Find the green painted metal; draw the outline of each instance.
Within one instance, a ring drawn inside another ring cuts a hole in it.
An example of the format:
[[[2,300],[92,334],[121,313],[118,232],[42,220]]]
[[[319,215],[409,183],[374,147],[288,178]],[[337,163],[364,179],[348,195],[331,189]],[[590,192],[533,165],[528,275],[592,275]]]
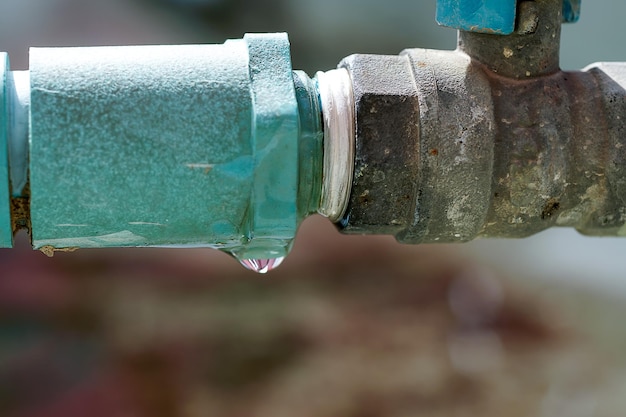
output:
[[[466,31],[505,35],[510,34],[514,31],[516,14],[517,0],[437,0],[436,20],[438,24]]]
[[[297,227],[298,153],[298,110],[288,45],[285,35],[254,35],[246,34],[243,40],[248,44],[251,88],[253,104],[253,130],[251,135],[255,167],[250,205],[248,232],[249,243],[233,252],[239,259],[254,258],[274,258],[286,256]]]
[[[241,258],[269,258],[286,255],[301,218],[317,209],[315,183],[310,177],[321,176],[321,127],[300,117],[312,112],[301,107],[316,94],[296,94],[286,34],[246,35],[243,40],[230,40],[221,45],[206,45],[31,49],[31,158],[30,163],[32,235],[34,248],[104,247],[109,246],[209,246],[226,250]],[[318,155],[300,158],[301,151]]]
[[[8,85],[9,66],[8,55],[5,53],[0,53],[0,248],[9,248],[13,246],[13,237],[11,219],[11,202],[9,184],[8,140],[9,134],[9,98]]]

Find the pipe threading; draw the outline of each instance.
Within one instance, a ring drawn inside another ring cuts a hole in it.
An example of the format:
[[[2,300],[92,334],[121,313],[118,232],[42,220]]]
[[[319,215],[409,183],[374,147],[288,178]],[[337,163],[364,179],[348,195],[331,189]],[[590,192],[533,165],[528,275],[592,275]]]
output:
[[[316,76],[323,114],[324,132],[324,148],[322,192],[319,213],[336,223],[341,219],[347,208],[352,182],[354,167],[355,143],[355,113],[354,98],[351,79],[347,70],[342,68],[325,72],[318,72]]]

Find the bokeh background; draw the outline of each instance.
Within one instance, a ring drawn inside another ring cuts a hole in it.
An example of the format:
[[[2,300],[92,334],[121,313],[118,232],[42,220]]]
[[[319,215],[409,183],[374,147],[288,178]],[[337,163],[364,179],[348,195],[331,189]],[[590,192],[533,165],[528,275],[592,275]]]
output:
[[[298,416],[304,417],[487,416],[618,416],[626,412],[626,332],[622,325],[626,287],[626,240],[585,238],[570,230],[551,230],[531,238],[513,241],[480,241],[458,246],[401,246],[388,237],[342,236],[325,220],[315,216],[303,224],[292,254],[275,273],[262,277],[244,270],[229,256],[212,250],[129,249],[123,250],[83,250],[50,258],[29,249],[27,236],[20,234],[16,249],[0,251],[0,417],[93,417]],[[286,31],[290,34],[294,67],[311,73],[332,68],[342,57],[358,52],[394,54],[407,47],[453,49],[456,34],[434,24],[435,0],[75,0],[0,0],[0,50],[10,53],[13,69],[28,68],[28,46],[60,46],[199,43],[219,43],[247,32]],[[624,44],[626,3],[618,0],[586,0],[580,22],[563,28],[562,67],[575,70],[598,60],[626,60]]]

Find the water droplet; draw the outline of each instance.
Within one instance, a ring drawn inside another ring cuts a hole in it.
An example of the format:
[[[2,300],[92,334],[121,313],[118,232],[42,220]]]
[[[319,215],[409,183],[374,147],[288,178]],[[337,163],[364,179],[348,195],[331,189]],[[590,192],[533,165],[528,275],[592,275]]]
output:
[[[277,257],[279,258],[259,259],[244,259],[238,260],[242,265],[248,269],[258,273],[264,274],[272,270],[277,267],[282,263],[285,258],[283,257]]]

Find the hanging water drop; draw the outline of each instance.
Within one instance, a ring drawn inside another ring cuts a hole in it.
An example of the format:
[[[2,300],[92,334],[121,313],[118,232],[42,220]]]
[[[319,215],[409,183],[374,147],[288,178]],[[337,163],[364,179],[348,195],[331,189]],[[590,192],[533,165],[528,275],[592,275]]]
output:
[[[255,242],[255,245],[250,244],[233,248],[225,251],[236,259],[245,268],[255,272],[264,274],[269,272],[281,265],[290,250],[292,245],[292,240],[287,240],[278,241]]]
[[[243,266],[252,271],[259,273],[264,274],[272,270],[277,267],[282,263],[285,258],[283,257],[276,257],[278,258],[258,259],[244,259],[238,260]]]

